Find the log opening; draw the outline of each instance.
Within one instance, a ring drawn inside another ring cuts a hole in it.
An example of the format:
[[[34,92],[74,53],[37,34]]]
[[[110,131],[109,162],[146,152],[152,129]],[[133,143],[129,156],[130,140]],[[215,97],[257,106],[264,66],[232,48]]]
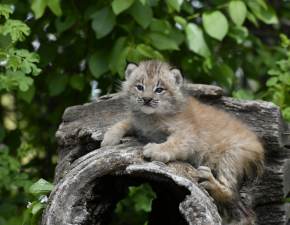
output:
[[[148,225],[160,224],[175,225],[187,225],[187,222],[179,210],[180,203],[184,201],[185,197],[191,193],[186,188],[177,185],[171,180],[165,177],[161,180],[159,176],[155,177],[150,174],[146,174],[123,175],[108,175],[101,178],[97,183],[102,183],[102,191],[101,193],[98,186],[94,188],[98,189],[93,191],[98,194],[102,193],[103,198],[106,197],[106,203],[103,205],[111,205],[103,215],[93,213],[91,214],[96,215],[96,220],[90,221],[90,225],[100,224],[99,219],[100,217],[104,219],[104,223],[100,223],[103,225],[111,224],[111,220],[115,216],[115,207],[120,201],[127,197],[129,191],[129,187],[135,187],[145,183],[150,185],[156,196],[153,200],[152,205],[152,209],[148,216]],[[100,207],[98,201],[94,201],[95,206]]]

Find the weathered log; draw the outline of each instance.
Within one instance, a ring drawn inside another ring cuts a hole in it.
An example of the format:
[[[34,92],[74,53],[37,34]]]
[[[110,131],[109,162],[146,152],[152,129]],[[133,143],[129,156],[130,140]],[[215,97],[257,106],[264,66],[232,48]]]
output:
[[[196,181],[196,173],[194,168],[187,163],[177,162],[165,164],[158,162],[146,162],[142,157],[142,145],[132,138],[124,138],[123,143],[115,147],[100,148],[100,143],[107,128],[128,115],[128,111],[121,95],[116,94],[99,98],[96,102],[70,107],[66,110],[63,116],[63,121],[58,130],[56,136],[59,146],[59,161],[56,169],[55,180],[56,185],[50,196],[48,205],[42,219],[42,225],[71,224],[75,225],[94,224],[107,224],[110,219],[116,203],[125,196],[129,186],[148,182],[157,194],[156,202],[170,212],[165,215],[158,207],[154,207],[154,202],[150,221],[154,224],[221,224],[221,219],[213,201],[206,191],[199,187]],[[289,149],[285,148],[285,135],[287,126],[282,122],[279,108],[272,103],[260,101],[242,101],[222,96],[222,89],[214,86],[190,84],[186,86],[186,92],[199,98],[203,101],[221,108],[237,116],[246,123],[254,130],[264,143],[267,153],[266,171],[260,181],[253,186],[246,184],[241,191],[245,204],[252,207],[257,215],[257,224],[286,224],[288,220],[287,213],[287,206],[283,201],[290,191],[290,164]]]

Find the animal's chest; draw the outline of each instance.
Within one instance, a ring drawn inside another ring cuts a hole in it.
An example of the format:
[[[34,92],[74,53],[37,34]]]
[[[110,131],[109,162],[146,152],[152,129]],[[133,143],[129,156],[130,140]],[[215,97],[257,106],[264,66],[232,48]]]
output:
[[[167,124],[158,119],[149,116],[135,116],[133,122],[133,123],[136,133],[137,138],[141,141],[146,142],[152,142],[159,143],[164,142],[169,134]]]

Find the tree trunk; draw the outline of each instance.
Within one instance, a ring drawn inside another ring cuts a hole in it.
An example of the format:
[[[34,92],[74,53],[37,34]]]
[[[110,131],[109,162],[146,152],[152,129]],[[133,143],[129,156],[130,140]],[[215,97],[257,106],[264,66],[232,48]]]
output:
[[[59,159],[55,175],[55,187],[49,198],[49,202],[42,219],[42,225],[99,225],[108,224],[117,202],[126,196],[129,186],[135,186],[145,182],[150,184],[157,196],[153,203],[149,224],[183,225],[187,224],[204,225],[214,225],[223,224],[217,208],[212,199],[205,190],[198,186],[195,167],[183,162],[173,162],[166,164],[157,161],[149,162],[143,159],[142,152],[142,144],[138,143],[133,137],[127,137],[123,139],[121,144],[117,146],[100,148],[100,143],[107,128],[128,115],[128,111],[120,94],[103,96],[95,102],[67,108],[63,116],[63,120],[56,135],[59,146]],[[189,94],[197,97],[202,101],[224,109],[237,116],[250,126],[263,141],[267,152],[266,170],[261,180],[253,185],[246,182],[241,190],[241,194],[244,204],[253,208],[257,215],[257,224],[286,224],[288,220],[287,206],[283,201],[290,189],[290,173],[289,150],[285,146],[289,139],[286,130],[287,126],[282,122],[279,109],[272,103],[260,101],[242,101],[222,96],[222,89],[211,85],[186,85],[186,90]]]

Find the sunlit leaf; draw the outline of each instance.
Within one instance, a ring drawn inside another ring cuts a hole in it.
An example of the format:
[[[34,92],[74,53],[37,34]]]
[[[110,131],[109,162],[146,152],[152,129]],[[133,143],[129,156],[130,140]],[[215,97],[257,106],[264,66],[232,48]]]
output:
[[[248,90],[243,89],[239,90],[233,92],[233,97],[238,99],[253,100],[255,98],[254,94],[250,91]]]
[[[238,44],[240,44],[244,42],[247,38],[249,33],[247,28],[242,26],[232,26],[230,29],[229,33],[228,35],[236,40]]]
[[[12,7],[11,5],[4,4],[0,4],[0,15],[5,17],[5,19],[8,19],[10,14],[13,12]]]
[[[45,195],[52,191],[53,187],[53,186],[54,185],[49,182],[41,178],[42,179],[40,179],[29,188],[29,192],[34,195]]]
[[[186,18],[185,20],[184,18],[179,16],[175,16],[174,18],[175,22],[182,26],[182,27],[184,30],[187,24]]]
[[[144,44],[139,44],[136,49],[140,54],[149,59],[158,59],[163,60],[164,58],[161,53],[149,46]]]
[[[179,49],[177,44],[174,39],[172,39],[168,36],[161,33],[155,32],[153,32],[148,35],[151,40],[152,45],[156,48],[160,50],[177,50]]]
[[[229,3],[229,14],[232,20],[235,24],[239,26],[243,24],[247,14],[247,10],[246,6],[244,2],[240,0],[234,0]]]
[[[134,0],[113,0],[112,5],[113,12],[117,15],[129,8],[134,2]]]
[[[19,20],[16,20],[8,19],[4,24],[3,26],[0,26],[0,33],[4,35],[10,35],[12,42],[23,41],[25,38],[26,35],[27,37],[30,33],[30,29],[26,24]]]
[[[167,4],[172,8],[179,12],[180,10],[180,8],[183,2],[183,0],[166,0]]]
[[[210,56],[210,51],[204,38],[204,37],[202,29],[195,24],[193,23],[189,23],[186,27],[185,32],[186,30],[186,37],[188,46],[190,50],[204,57],[206,57]]]
[[[47,6],[48,0],[32,0],[31,8],[35,15],[36,19],[38,19],[43,16],[44,13]]]
[[[35,202],[31,207],[31,211],[32,215],[35,215],[40,212],[40,210],[44,208],[44,205],[39,202]]]
[[[224,38],[228,31],[228,22],[225,16],[219,11],[214,11],[212,12],[206,12],[202,14],[203,26],[207,34],[212,37],[216,39],[221,41]]]
[[[58,16],[62,15],[62,10],[60,4],[60,0],[48,0],[47,5],[54,14]]]
[[[255,16],[265,23],[268,24],[276,24],[278,23],[278,19],[276,14],[272,7],[268,5],[266,8],[264,7],[256,1],[247,1],[247,3],[249,7]]]

